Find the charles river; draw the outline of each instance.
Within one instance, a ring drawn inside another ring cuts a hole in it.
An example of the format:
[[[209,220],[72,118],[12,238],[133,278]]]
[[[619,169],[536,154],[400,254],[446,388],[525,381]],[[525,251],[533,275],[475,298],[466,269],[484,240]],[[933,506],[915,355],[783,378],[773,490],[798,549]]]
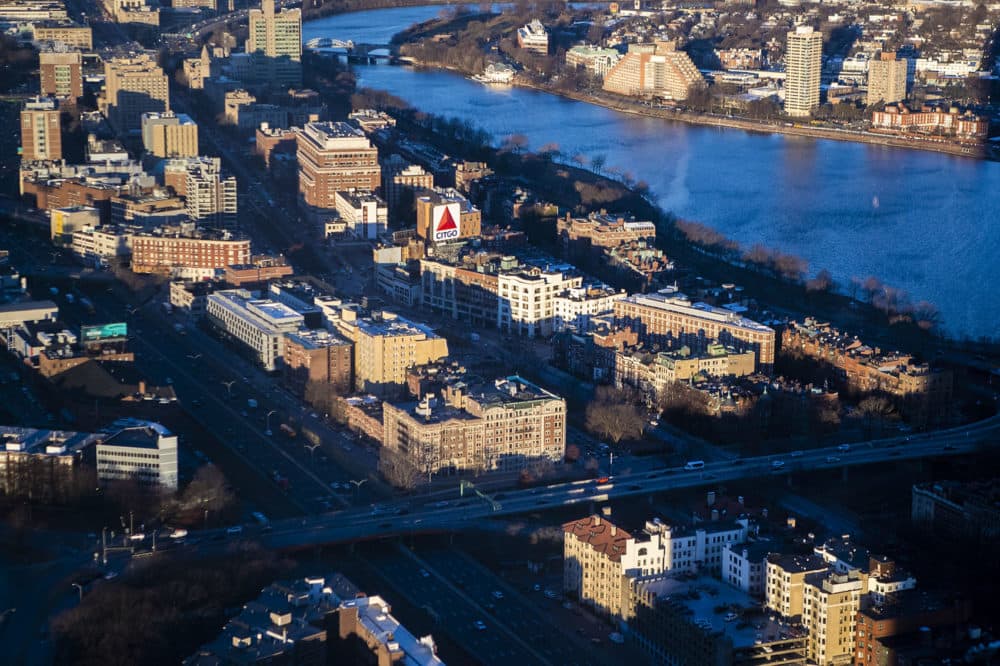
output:
[[[1000,338],[1000,287],[994,270],[1000,255],[1000,164],[920,151],[696,126],[620,114],[600,107],[526,89],[487,87],[452,73],[385,65],[357,66],[360,86],[385,90],[428,112],[471,121],[491,133],[497,142],[514,133],[524,134],[533,148],[554,142],[565,155],[606,156],[606,164],[647,182],[663,208],[682,218],[704,222],[747,247],[758,243],[806,258],[812,272],[827,268],[842,285],[854,277],[876,276],[888,284],[905,290],[913,300],[928,300],[938,307],[950,336]],[[336,15],[306,23],[303,38],[326,37],[371,44],[386,44],[395,33],[438,14],[443,7],[424,6]]]

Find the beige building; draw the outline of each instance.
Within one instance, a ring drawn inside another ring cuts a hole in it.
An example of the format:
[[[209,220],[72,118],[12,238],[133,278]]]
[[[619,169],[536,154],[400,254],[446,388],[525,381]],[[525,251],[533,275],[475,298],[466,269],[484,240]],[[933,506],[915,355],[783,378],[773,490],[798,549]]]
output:
[[[830,565],[819,555],[787,555],[773,554],[768,557],[765,567],[765,601],[768,608],[791,620],[801,620],[804,613],[806,577],[811,574],[825,573]]]
[[[155,57],[144,52],[127,57],[113,58],[105,62],[105,91],[99,102],[99,108],[117,132],[138,132],[141,128],[142,114],[148,112],[164,112],[170,109],[168,77],[156,63]]]
[[[34,41],[41,42],[61,43],[70,48],[86,50],[93,50],[92,28],[88,25],[80,25],[72,23],[54,22],[35,23],[33,29]]]
[[[820,104],[820,84],[822,65],[822,33],[807,26],[800,26],[788,33],[785,68],[786,73],[784,109],[789,116],[800,117],[808,117],[814,108]]]
[[[671,42],[657,42],[652,49],[632,49],[606,74],[603,85],[604,90],[626,96],[650,96],[667,98],[680,101],[686,99],[692,90],[705,85],[704,79],[686,52],[676,50]]]
[[[752,350],[756,353],[756,362],[763,366],[773,366],[775,351],[775,333],[773,329],[728,310],[694,302],[682,294],[670,289],[651,294],[638,294],[616,301],[614,305],[615,319],[632,327],[644,339],[665,337],[677,340],[697,350],[706,349],[708,344],[717,342],[741,351]]]
[[[655,368],[655,382],[657,386],[674,381],[686,381],[700,374],[716,377],[740,377],[752,374],[755,370],[756,358],[754,351],[738,352],[718,344],[710,344],[704,353],[694,354],[687,347],[671,352],[658,353]]]
[[[894,53],[881,53],[878,58],[874,59],[869,63],[868,80],[868,88],[866,104],[870,106],[880,102],[890,104],[905,100],[907,88],[907,61],[896,58]]]
[[[420,474],[454,473],[465,470],[516,472],[541,461],[559,462],[565,454],[566,405],[563,399],[517,376],[511,376],[486,385],[447,392],[447,403],[429,395],[417,403],[383,404],[383,448],[394,455],[389,458],[405,460]]]
[[[198,126],[187,114],[178,114],[168,111],[163,113],[153,112],[142,113],[142,137],[145,150],[156,157],[168,158],[179,157],[192,157],[198,155]]]
[[[355,386],[358,391],[373,392],[391,392],[406,385],[406,370],[411,367],[444,359],[448,354],[447,340],[439,336],[425,325],[413,323],[393,313],[385,311],[372,313],[372,318],[358,319],[353,311],[345,309],[334,323],[341,333],[354,343],[355,363]]]
[[[633,540],[632,535],[597,514],[580,520],[568,522],[562,526],[564,543],[564,591],[584,601],[594,608],[598,613],[612,617],[622,617],[622,600],[627,596],[628,580],[623,571],[622,559],[626,552],[628,543]]]
[[[256,67],[263,67],[266,71],[258,73],[258,77],[279,87],[297,86],[301,84],[302,26],[301,9],[286,9],[276,12],[274,0],[261,0],[261,9],[250,9],[249,14],[249,30],[245,51],[253,56]]]
[[[854,663],[855,629],[861,596],[867,592],[867,575],[855,568],[845,573],[827,572],[809,574],[805,577],[802,624],[808,631],[807,654],[812,663],[822,666],[838,666]]]
[[[98,212],[95,208],[89,207],[75,206],[66,208],[55,209],[50,212],[50,237],[54,244],[61,245],[70,245],[74,233],[88,227],[93,228],[100,225],[100,217]]]
[[[32,101],[27,102],[20,115],[21,143],[21,161],[57,161],[62,159],[61,127],[58,106],[54,100],[46,98],[36,98]]]
[[[382,175],[382,194],[388,205],[390,211],[394,212],[400,200],[402,193],[406,190],[432,189],[434,185],[433,175],[418,165],[409,163],[398,155],[393,154],[381,163]]]
[[[549,35],[547,30],[539,20],[535,19],[518,29],[516,35],[516,40],[519,48],[523,49],[542,56],[547,55],[549,47]]]
[[[41,51],[39,55],[39,69],[41,94],[53,97],[74,100],[83,96],[82,63],[82,54],[77,51],[58,52],[52,51]]]

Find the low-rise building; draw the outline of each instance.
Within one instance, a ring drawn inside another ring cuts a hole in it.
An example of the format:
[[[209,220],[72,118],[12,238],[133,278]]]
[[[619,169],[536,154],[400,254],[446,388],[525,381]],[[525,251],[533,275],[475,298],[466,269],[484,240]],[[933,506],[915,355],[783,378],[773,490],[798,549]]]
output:
[[[87,433],[27,428],[16,426],[0,426],[0,491],[7,497],[25,497],[37,501],[54,501],[68,496],[72,490],[73,473],[82,460],[86,450],[99,441],[100,435]]]
[[[207,281],[189,281],[175,280],[170,282],[169,291],[169,302],[175,310],[188,315],[193,319],[199,320],[205,317],[207,306],[207,296],[217,288],[218,283]]]
[[[606,74],[618,63],[622,56],[617,50],[586,44],[574,46],[566,52],[566,65],[575,67],[582,68],[603,79]]]
[[[382,458],[397,463],[402,460],[421,475],[470,471],[519,471],[539,462],[559,462],[565,454],[566,404],[563,399],[517,376],[511,376],[489,384],[470,387],[457,387],[449,393],[447,403],[427,395],[418,403],[383,404],[383,449],[389,453]]]
[[[419,192],[416,202],[416,230],[419,237],[433,243],[443,243],[478,236],[481,231],[481,211],[456,190],[449,188],[439,188],[434,190]]]
[[[178,437],[159,423],[130,419],[123,419],[113,424],[113,432],[96,445],[96,459],[98,480],[102,482],[125,481],[135,481],[142,485],[150,485],[176,491],[178,484]]]
[[[394,212],[404,191],[412,191],[429,190],[434,187],[434,176],[418,165],[412,164],[394,154],[382,162],[382,193],[390,209]]]
[[[935,530],[945,535],[968,537],[985,540],[994,539],[1000,536],[1000,481],[994,480],[980,482],[969,482],[945,481],[917,484],[912,487],[912,522],[918,526]]]
[[[267,371],[275,371],[284,353],[286,334],[298,332],[303,326],[303,316],[288,306],[274,301],[256,298],[248,291],[240,289],[215,291],[207,297],[206,314],[209,321],[221,331],[243,345],[257,362]]]
[[[32,29],[35,42],[60,43],[72,49],[78,49],[88,51],[93,50],[92,28],[88,25],[82,25],[67,21],[40,21],[33,24]]]
[[[70,207],[57,209],[50,211],[50,238],[55,245],[71,245],[73,234],[88,227],[94,228],[100,224],[99,211],[95,208],[83,206],[74,206]]]
[[[353,345],[350,341],[335,333],[322,329],[317,330],[301,330],[285,335],[283,359],[284,377],[289,386],[300,395],[306,395],[308,385],[328,387],[338,395],[350,393],[353,388]]]
[[[175,278],[200,280],[213,277],[227,266],[250,263],[250,239],[237,237],[225,231],[199,229],[189,224],[172,227],[162,227],[153,231],[133,234],[131,242],[132,254],[131,268],[133,272],[169,275]]]
[[[975,141],[985,140],[989,133],[989,118],[975,115],[970,112],[961,112],[956,106],[945,109],[926,106],[919,110],[912,110],[902,105],[893,105],[872,113],[871,129],[877,132],[900,133],[908,133],[935,136],[953,137],[960,140]]]
[[[383,200],[371,192],[353,190],[351,191],[337,191],[335,199],[335,208],[341,219],[345,224],[348,232],[358,239],[375,240],[386,232],[388,223],[388,208]]]
[[[584,332],[589,331],[592,319],[597,316],[613,313],[614,302],[627,296],[624,291],[618,291],[606,285],[599,284],[571,288],[557,294],[552,301],[553,307],[553,318],[552,333],[559,333],[569,328]]]

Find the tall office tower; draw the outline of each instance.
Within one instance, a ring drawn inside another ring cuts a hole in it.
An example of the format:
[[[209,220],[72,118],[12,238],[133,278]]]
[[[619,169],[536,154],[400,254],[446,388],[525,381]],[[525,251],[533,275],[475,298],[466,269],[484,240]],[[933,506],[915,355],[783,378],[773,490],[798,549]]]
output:
[[[381,176],[377,150],[360,130],[345,122],[318,122],[308,124],[297,132],[297,158],[299,169],[299,192],[306,205],[318,209],[336,209],[336,191],[347,191],[352,189],[374,191],[379,187]]]
[[[105,62],[105,94],[99,102],[100,109],[117,133],[138,132],[141,128],[142,114],[148,112],[163,112],[170,109],[168,77],[157,64],[154,56],[144,53],[118,58],[113,58]]]
[[[799,26],[793,32],[789,32],[787,38],[785,96],[785,111],[789,116],[808,117],[812,109],[820,104],[820,82],[822,63],[822,34],[807,26]]]
[[[869,63],[867,105],[871,105],[881,102],[889,104],[904,100],[906,96],[907,82],[907,62],[896,58],[894,53],[882,53]]]
[[[37,160],[58,160],[62,159],[60,113],[55,100],[47,98],[37,98],[27,103],[21,113],[21,134],[22,160],[26,162]]]
[[[245,48],[246,52],[253,55],[261,67],[267,68],[269,76],[260,73],[261,80],[268,80],[279,87],[292,87],[301,85],[302,25],[301,11],[297,9],[282,9],[279,13],[275,12],[274,0],[262,0],[260,9],[251,9],[249,15],[249,33]]]

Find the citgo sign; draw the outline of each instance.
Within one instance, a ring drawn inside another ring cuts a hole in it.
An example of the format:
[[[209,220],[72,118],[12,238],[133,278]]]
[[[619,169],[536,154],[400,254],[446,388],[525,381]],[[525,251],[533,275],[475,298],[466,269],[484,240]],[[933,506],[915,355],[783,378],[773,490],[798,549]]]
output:
[[[458,203],[436,205],[433,210],[432,223],[432,240],[437,242],[454,239],[460,237],[460,231],[459,224],[461,211]]]

